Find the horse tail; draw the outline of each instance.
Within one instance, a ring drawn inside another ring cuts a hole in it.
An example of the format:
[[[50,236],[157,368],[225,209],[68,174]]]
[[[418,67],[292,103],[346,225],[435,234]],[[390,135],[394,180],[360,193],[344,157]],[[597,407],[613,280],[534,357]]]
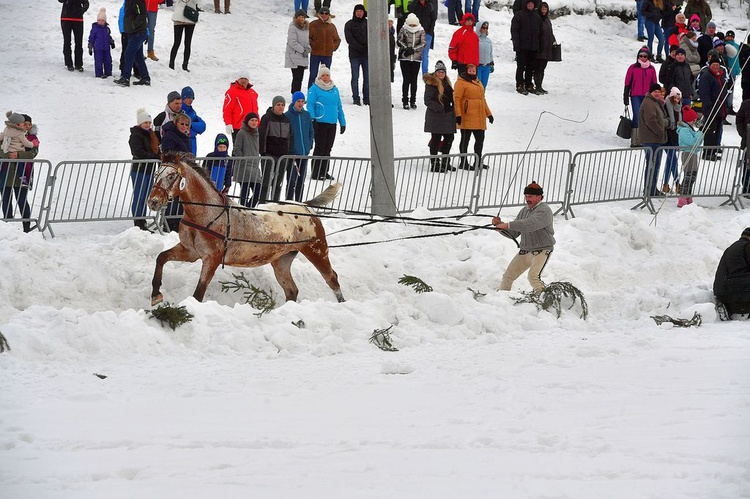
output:
[[[310,200],[304,202],[305,205],[315,207],[320,207],[325,206],[331,203],[336,197],[342,185],[338,182],[331,185],[327,188],[320,194],[314,198]]]

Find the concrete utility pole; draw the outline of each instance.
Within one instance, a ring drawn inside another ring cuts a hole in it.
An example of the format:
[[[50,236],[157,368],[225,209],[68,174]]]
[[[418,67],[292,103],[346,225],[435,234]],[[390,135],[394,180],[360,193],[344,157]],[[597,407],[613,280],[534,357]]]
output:
[[[390,71],[390,55],[388,21],[388,0],[368,0],[368,54],[369,76],[371,160],[372,166],[372,212],[381,216],[396,216],[393,138],[392,109]]]

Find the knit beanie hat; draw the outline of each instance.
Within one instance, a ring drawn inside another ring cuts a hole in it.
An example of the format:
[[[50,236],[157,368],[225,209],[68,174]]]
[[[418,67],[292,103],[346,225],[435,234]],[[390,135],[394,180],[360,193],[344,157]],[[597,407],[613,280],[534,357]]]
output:
[[[717,26],[715,22],[713,21],[709,21],[706,26],[706,29],[711,28],[716,28]]]
[[[149,122],[153,121],[151,115],[143,108],[141,108],[137,110],[137,124],[140,125],[144,123],[145,122]]]
[[[250,119],[256,118],[254,119],[259,119],[259,118],[258,114],[254,112],[251,112],[247,114],[243,122],[243,123],[247,123]]]
[[[318,75],[321,76],[328,73],[329,77],[331,73],[330,72],[329,68],[323,64],[321,64],[319,68]]]
[[[690,19],[690,23],[696,22],[694,21],[700,22],[700,16],[697,14],[693,14]]]
[[[541,186],[534,180],[532,180],[532,181],[524,190],[524,195],[543,195],[543,190]]]
[[[222,144],[228,146],[229,144],[228,138],[225,134],[220,133],[218,133],[215,139],[215,148]]]
[[[181,94],[181,99],[188,99],[188,98],[192,99],[196,98],[193,89],[189,86],[187,86],[182,89]]]
[[[294,17],[301,17],[308,18],[308,15],[306,11],[302,9],[298,9],[295,13]]]
[[[167,98],[167,102],[170,103],[174,101],[175,100],[180,99],[182,98],[180,93],[176,91],[172,91],[168,94]]]
[[[103,20],[106,22],[107,20],[106,9],[103,7],[99,9],[97,16],[97,21],[99,20]]]
[[[446,72],[447,70],[446,66],[445,65],[442,60],[438,60],[435,65],[434,72],[441,71]]]
[[[405,24],[415,26],[419,24],[419,19],[414,13],[410,13],[407,17],[405,21]]]
[[[681,100],[682,94],[679,88],[675,87],[672,87],[668,96],[670,98],[675,97],[679,97]]]
[[[22,114],[11,112],[13,111],[7,111],[6,116],[11,124],[18,125],[23,124],[24,122],[24,118]]]
[[[642,46],[638,51],[637,56],[644,54],[649,57],[651,56],[651,53],[647,46]]]
[[[680,48],[676,50],[676,55],[683,54],[681,55],[686,55],[686,53],[685,49],[681,48]]]
[[[649,88],[649,94],[655,91],[660,91],[662,90],[662,86],[658,83],[652,83]]]
[[[716,48],[719,46],[724,46],[725,44],[723,40],[718,37],[714,37],[713,40],[713,47]]]
[[[695,122],[698,118],[697,114],[690,106],[686,105],[682,107],[682,114],[683,122],[687,123],[691,123]]]
[[[305,101],[306,99],[305,95],[302,91],[297,91],[293,93],[291,102],[295,104],[298,100],[302,100]]]
[[[283,96],[278,95],[274,97],[272,101],[272,106],[276,107],[276,104],[281,103],[286,104],[286,102]]]

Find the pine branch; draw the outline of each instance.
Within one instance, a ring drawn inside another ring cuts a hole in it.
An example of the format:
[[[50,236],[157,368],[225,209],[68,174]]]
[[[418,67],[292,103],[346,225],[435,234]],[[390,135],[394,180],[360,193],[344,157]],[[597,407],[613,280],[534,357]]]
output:
[[[482,297],[486,296],[486,293],[479,292],[467,287],[467,288],[471,293],[472,291],[473,297],[476,301],[477,300]]]
[[[398,283],[403,285],[412,287],[416,293],[430,292],[434,289],[419,278],[414,276],[405,275],[399,279]]]
[[[657,323],[655,324],[660,325],[665,322],[670,322],[678,327],[690,327],[694,326],[697,327],[701,325],[702,321],[702,316],[698,313],[694,311],[694,316],[690,319],[674,319],[667,315],[657,316],[649,316]]]
[[[572,301],[568,309],[572,309],[575,304],[576,300],[580,300],[580,304],[582,311],[580,317],[586,320],[588,315],[588,305],[581,291],[569,282],[553,282],[546,286],[541,293],[537,294],[534,292],[522,292],[522,296],[513,298],[515,304],[526,303],[533,303],[539,311],[541,309],[549,311],[552,307],[555,311],[557,318],[561,317],[563,300],[568,299]]]
[[[181,325],[191,321],[194,316],[188,312],[185,306],[174,307],[167,303],[166,303],[153,310],[149,311],[149,314],[154,318],[158,319],[163,327],[165,322],[174,330]]]
[[[221,281],[221,292],[228,292],[230,291],[235,292],[244,290],[243,295],[245,302],[261,312],[253,314],[260,318],[266,313],[270,312],[275,308],[276,304],[272,294],[255,286],[244,276],[244,272],[237,274],[231,274],[235,281]]]
[[[298,328],[300,329],[304,329],[306,326],[303,320],[299,319],[301,320],[290,322]]]
[[[393,326],[392,325],[385,329],[377,329],[373,331],[373,333],[369,339],[369,342],[374,344],[382,350],[394,352],[399,350],[395,347],[394,347],[391,340],[390,331]]]

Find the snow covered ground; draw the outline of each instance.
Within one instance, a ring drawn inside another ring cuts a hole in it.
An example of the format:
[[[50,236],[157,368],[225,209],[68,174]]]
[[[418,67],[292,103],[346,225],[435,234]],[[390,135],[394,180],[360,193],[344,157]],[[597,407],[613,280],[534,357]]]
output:
[[[315,269],[301,256],[293,267],[301,298],[258,318],[240,295],[220,291],[238,269],[219,269],[202,304],[191,298],[198,276],[198,264],[168,264],[163,287],[166,301],[187,307],[194,321],[173,331],[148,316],[150,281],[156,254],[178,241],[175,235],[146,234],[125,223],[64,224],[53,239],[21,232],[19,224],[0,224],[0,328],[13,350],[0,354],[0,498],[129,498],[133,497],[406,498],[725,498],[750,497],[750,329],[747,322],[718,322],[710,290],[720,253],[750,224],[750,211],[737,212],[710,198],[678,210],[670,197],[655,217],[620,203],[577,207],[575,220],[556,219],[557,247],[544,274],[546,281],[570,281],[583,291],[591,313],[585,322],[577,305],[558,318],[531,305],[514,305],[513,298],[530,287],[522,276],[511,293],[497,292],[500,275],[516,250],[511,242],[487,230],[462,235],[332,250],[331,259],[348,301],[339,305]],[[94,77],[88,55],[84,74],[66,72],[62,62],[58,3],[0,0],[5,28],[0,30],[0,101],[4,108],[29,113],[40,128],[41,159],[128,159],[127,137],[139,106],[158,114],[168,92],[190,84],[196,91],[195,108],[209,125],[198,141],[200,153],[210,152],[215,134],[222,132],[222,94],[241,68],[249,68],[263,109],[277,93],[287,96],[290,74],[283,66],[283,46],[293,2],[233,1],[231,16],[203,13],[193,41],[190,74],[166,68],[171,41],[170,11],[159,14],[152,88],[122,88]],[[564,148],[574,152],[625,146],[614,134],[621,105],[621,81],[638,48],[634,23],[572,15],[553,21],[565,62],[548,66],[547,97],[515,94],[508,12],[482,11],[495,44],[496,70],[490,80],[488,99],[497,121],[488,131],[485,152]],[[346,45],[334,56],[333,75],[346,104],[347,133],[337,136],[334,155],[360,156],[368,128],[368,108],[352,107]],[[421,102],[418,111],[394,110],[396,157],[427,153]],[[430,233],[430,228],[382,224],[331,236],[331,245]],[[747,21],[739,8],[723,10],[713,8],[720,29],[734,28],[738,40],[746,36]],[[431,61],[445,59],[451,28],[442,7]],[[244,271],[253,283],[284,299],[269,267]],[[704,324],[688,329],[656,325],[650,315],[691,318],[698,311]],[[389,327],[398,352],[383,352],[367,341],[374,330]],[[417,275],[435,289],[420,295],[396,282],[402,275]],[[356,1],[333,0],[340,34]],[[119,1],[93,2],[86,23],[86,35],[99,5],[107,7],[113,27]],[[542,110],[584,123],[575,124],[545,114],[538,132],[532,133]],[[352,225],[352,221],[325,221],[329,233]],[[725,145],[740,143],[733,127],[725,127]],[[503,209],[500,216],[512,219],[517,209]],[[401,96],[399,70],[393,98]],[[435,216],[420,209],[413,216]]]

